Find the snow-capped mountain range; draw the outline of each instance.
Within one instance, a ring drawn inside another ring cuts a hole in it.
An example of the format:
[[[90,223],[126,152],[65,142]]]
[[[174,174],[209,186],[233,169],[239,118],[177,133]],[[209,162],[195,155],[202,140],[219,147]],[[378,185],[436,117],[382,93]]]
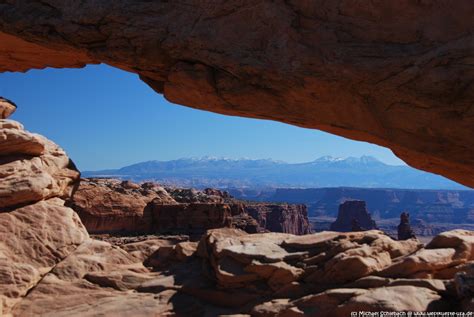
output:
[[[150,180],[159,182],[166,185],[187,186],[200,188],[205,187],[231,188],[294,187],[310,188],[317,187],[338,187],[343,186],[377,188],[457,189],[467,188],[440,176],[420,171],[404,165],[396,166],[386,164],[371,156],[340,158],[325,156],[310,162],[302,163],[289,163],[267,159],[250,159],[246,158],[238,159],[209,157],[195,158],[185,158],[167,161],[148,161],[135,164],[114,170],[92,171],[83,171],[83,177],[114,177],[139,181]]]

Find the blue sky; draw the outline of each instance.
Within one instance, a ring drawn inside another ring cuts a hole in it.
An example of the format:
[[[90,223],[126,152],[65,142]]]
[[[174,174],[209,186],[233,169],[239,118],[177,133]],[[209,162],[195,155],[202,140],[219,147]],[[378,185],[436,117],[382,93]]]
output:
[[[291,162],[306,162],[325,155],[340,157],[370,155],[390,164],[397,165],[404,164],[389,150],[369,143],[353,141],[319,131],[300,128],[276,122],[219,115],[172,104],[153,91],[135,75],[104,65],[95,65],[80,69],[57,69],[33,70],[26,73],[0,73],[0,95],[17,102],[18,108],[12,119],[22,122],[29,131],[43,134],[63,147],[81,170],[94,170],[120,167],[146,160],[168,160],[185,157],[213,156],[235,158],[269,158]]]

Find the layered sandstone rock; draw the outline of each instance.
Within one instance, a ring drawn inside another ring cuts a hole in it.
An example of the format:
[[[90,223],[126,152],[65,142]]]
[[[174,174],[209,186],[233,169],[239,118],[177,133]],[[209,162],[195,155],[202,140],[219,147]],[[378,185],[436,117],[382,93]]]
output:
[[[27,132],[19,122],[0,118],[0,211],[10,209],[16,206],[27,204],[54,197],[65,198],[69,196],[75,183],[79,177],[79,173],[64,151],[51,141],[39,135]]]
[[[456,283],[462,291],[458,294],[453,280],[454,272],[443,280],[416,277],[398,278],[376,276],[392,263],[408,258],[412,252],[424,251],[414,240],[397,242],[377,231],[350,233],[326,232],[303,236],[278,233],[250,234],[230,228],[210,230],[198,244],[181,240],[152,239],[113,246],[106,242],[87,240],[49,272],[12,310],[13,315],[51,315],[88,316],[104,314],[152,316],[157,315],[216,315],[249,314],[253,316],[345,316],[352,311],[448,311],[460,308],[459,301],[469,304],[466,299],[469,269],[464,271]],[[438,237],[440,247],[463,245],[473,247],[470,237],[473,233],[453,231]],[[138,250],[148,250],[154,245],[154,252],[147,251],[136,257]],[[464,257],[463,264],[470,262]],[[455,260],[451,265],[459,265]]]
[[[52,142],[41,136],[25,131],[20,123],[4,119],[15,110],[2,98],[0,104],[0,161],[0,311],[1,315],[9,315],[13,307],[25,297],[52,270],[64,259],[68,257],[78,246],[88,239],[88,234],[76,213],[71,209],[64,206],[64,200],[70,193],[79,174],[65,152]]]
[[[232,215],[230,206],[226,204],[204,203],[190,203],[191,204],[167,205],[157,204],[153,206],[152,212],[153,226],[153,231],[165,233],[175,233],[202,234],[208,229],[227,227],[232,227]]]
[[[68,206],[77,211],[82,221],[90,233],[142,233],[183,234],[200,235],[209,229],[228,227],[238,228],[250,233],[266,231],[282,232],[296,234],[306,234],[311,232],[305,205],[290,205],[286,204],[276,205],[262,203],[256,204],[249,204],[236,200],[226,192],[209,188],[202,191],[194,189],[164,188],[152,183],[137,184],[129,181],[123,181],[112,179],[95,179],[83,179],[72,197],[68,202]]]
[[[359,231],[375,229],[377,228],[376,224],[374,220],[372,220],[371,216],[367,209],[365,201],[353,200],[348,200],[340,205],[338,214],[337,218],[335,222],[331,224],[331,230],[340,232]]]
[[[257,220],[259,226],[271,232],[279,232],[299,235],[312,233],[311,226],[308,220],[307,209],[305,205],[297,204],[270,204],[261,203],[257,204],[245,204],[244,209],[250,216]]]
[[[474,121],[472,103],[474,99],[472,60],[473,44],[473,8],[470,0],[450,1],[446,0],[425,2],[409,1],[354,2],[350,1],[279,1],[255,3],[251,1],[214,1],[211,6],[201,3],[186,5],[174,1],[160,2],[121,0],[71,2],[30,0],[0,3],[0,41],[5,44],[0,51],[0,71],[24,71],[31,68],[56,67],[79,67],[85,64],[101,62],[138,73],[141,79],[172,102],[225,114],[277,120],[300,126],[322,130],[358,140],[367,141],[391,148],[396,154],[412,166],[444,175],[470,186],[474,185],[473,125]]]
[[[161,187],[152,183],[145,183],[141,185],[112,179],[81,179],[80,185],[74,193],[68,204],[72,208],[77,212],[88,231],[92,233],[109,232],[151,232],[153,224],[151,211],[152,209],[151,201],[155,204],[177,204],[175,200]]]
[[[180,239],[152,239],[116,245],[101,241],[85,240],[44,275],[40,281],[33,282],[34,287],[8,311],[14,316],[37,315],[80,316],[112,315],[125,316],[132,314],[141,316],[174,315],[189,316],[247,314],[254,316],[346,316],[351,311],[359,310],[370,311],[447,311],[460,308],[459,301],[463,301],[468,309],[469,300],[464,296],[469,290],[466,274],[457,283],[463,295],[458,295],[453,280],[455,272],[441,280],[416,277],[398,278],[376,276],[394,263],[409,258],[411,253],[424,251],[414,240],[397,242],[377,231],[350,233],[326,232],[302,236],[278,233],[248,234],[237,229],[211,229],[198,244]],[[474,247],[470,238],[473,233],[453,231],[438,238],[442,250],[448,246]],[[453,261],[450,265],[455,266],[472,263],[465,256],[462,261]],[[457,275],[470,273],[467,269]]]

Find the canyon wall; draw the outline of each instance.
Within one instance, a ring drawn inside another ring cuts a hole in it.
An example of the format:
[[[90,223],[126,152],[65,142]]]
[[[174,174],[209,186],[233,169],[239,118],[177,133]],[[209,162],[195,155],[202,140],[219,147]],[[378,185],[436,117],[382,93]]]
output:
[[[301,204],[295,204],[291,205],[287,204],[245,204],[244,208],[247,213],[258,221],[259,226],[271,232],[281,232],[295,234],[308,234],[312,232],[311,226],[308,220],[307,214],[308,215],[306,206]]]
[[[57,67],[76,67],[101,62],[139,74],[141,79],[172,102],[224,114],[275,120],[307,128],[318,129],[353,139],[365,141],[388,147],[398,156],[414,167],[443,175],[469,186],[474,186],[474,106],[474,70],[472,66],[474,55],[474,8],[470,0],[387,1],[367,2],[341,0],[337,1],[246,1],[234,0],[177,2],[173,1],[117,0],[95,1],[15,0],[0,3],[0,60],[0,71],[25,71],[32,68]]]
[[[89,233],[140,233],[185,234],[198,235],[203,234],[206,230],[224,227],[239,228],[251,233],[267,231],[280,232],[295,234],[307,234],[311,232],[305,205],[293,205],[283,204],[279,205],[262,203],[251,204],[236,200],[226,192],[208,188],[202,191],[193,189],[165,188],[153,183],[136,184],[132,182],[112,179],[82,179],[67,205],[77,211]]]
[[[474,191],[419,190],[405,189],[338,188],[282,189],[260,195],[262,199],[268,201],[294,203],[303,203],[307,205],[310,217],[319,216],[336,217],[339,205],[347,200],[365,200],[372,215],[385,219],[390,218],[398,218],[401,212],[409,211],[413,219],[422,219],[428,222],[463,223],[474,223]],[[261,199],[251,196],[245,199]],[[239,192],[233,192],[238,198]]]
[[[336,221],[331,224],[330,229],[332,231],[344,232],[359,231],[377,229],[376,223],[372,218],[368,210],[367,209],[365,201],[353,200],[348,200],[340,205]]]

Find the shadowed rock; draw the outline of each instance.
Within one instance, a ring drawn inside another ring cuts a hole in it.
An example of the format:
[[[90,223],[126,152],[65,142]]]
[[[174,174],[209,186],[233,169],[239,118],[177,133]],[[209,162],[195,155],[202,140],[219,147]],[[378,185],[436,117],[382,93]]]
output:
[[[0,97],[0,119],[7,119],[10,115],[14,113],[16,109],[16,105],[10,101],[4,98]]]
[[[397,228],[398,230],[398,240],[405,240],[413,238],[416,238],[415,234],[411,227],[409,217],[409,213],[405,212],[401,212],[403,213],[400,216],[400,223]]]
[[[362,231],[366,230],[377,229],[376,222],[372,220],[371,216],[366,207],[365,201],[353,200],[349,200],[340,205],[339,208],[338,216],[335,222],[332,223],[330,227],[332,231],[346,232],[353,231]]]

